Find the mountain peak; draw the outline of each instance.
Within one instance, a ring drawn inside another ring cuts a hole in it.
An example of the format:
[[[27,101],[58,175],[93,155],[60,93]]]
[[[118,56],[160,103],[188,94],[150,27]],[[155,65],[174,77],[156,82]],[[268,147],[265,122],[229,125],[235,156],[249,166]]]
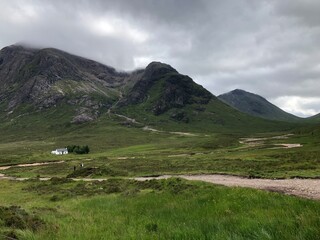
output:
[[[250,93],[246,91],[241,89],[236,89],[232,91],[229,93],[241,94],[246,93]]]
[[[271,103],[261,96],[240,89],[236,89],[232,91],[218,96],[219,99],[230,106],[240,111],[248,114],[254,116],[272,120],[287,121],[295,121],[299,119],[299,118],[295,116],[284,111]]]
[[[143,102],[147,110],[152,112],[156,115],[162,114],[172,109],[182,108],[187,105],[196,104],[207,104],[213,97],[213,95],[201,86],[195,83],[190,77],[181,74],[171,66],[167,64],[159,62],[151,62],[142,73],[143,74],[139,82],[138,80],[124,100],[120,101],[120,105],[135,105]]]
[[[35,48],[26,44],[18,43],[17,44],[13,44],[5,47],[0,51],[8,51],[13,52],[17,51],[32,52],[39,50],[38,48]]]
[[[154,68],[152,69],[159,68],[164,68],[174,70],[176,69],[172,68],[169,64],[167,64],[157,61],[152,61],[151,64],[150,62],[146,68],[147,69]]]
[[[155,62],[152,62],[146,67],[144,75],[146,79],[151,79],[156,78],[165,74],[170,73],[178,73],[174,68],[167,64],[159,62],[153,61]]]
[[[227,95],[231,95],[231,96],[233,95],[241,97],[252,96],[250,97],[258,98],[262,100],[267,101],[265,98],[257,94],[253,93],[240,89],[235,89],[231,91],[221,95],[219,96]]]

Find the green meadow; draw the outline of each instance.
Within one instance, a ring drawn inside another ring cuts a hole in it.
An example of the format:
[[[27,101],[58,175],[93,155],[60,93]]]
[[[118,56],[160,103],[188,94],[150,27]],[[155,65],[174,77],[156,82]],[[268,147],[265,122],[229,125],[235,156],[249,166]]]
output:
[[[20,239],[260,239],[317,239],[320,233],[320,203],[316,201],[306,200],[274,193],[240,188],[229,188],[196,182],[190,182],[178,179],[174,179],[144,182],[143,183],[130,180],[116,179],[100,183],[68,182],[56,179],[46,182],[33,181],[19,182],[1,181],[0,198],[2,205],[17,205],[24,209],[28,216],[12,211],[10,216],[1,215],[1,234]],[[37,217],[41,219],[40,223],[36,221]]]
[[[140,182],[130,179],[139,176],[157,176],[165,174],[213,174],[218,173],[261,178],[320,178],[319,127],[315,124],[304,127],[299,123],[287,125],[283,123],[269,123],[260,129],[250,130],[250,126],[234,131],[224,128],[217,132],[217,126],[205,131],[206,122],[202,123],[202,127],[186,128],[187,124],[181,124],[178,128],[163,121],[157,129],[156,124],[150,126],[160,131],[143,130],[144,124],[128,122],[117,116],[106,114],[93,123],[76,125],[67,123],[68,117],[61,112],[49,112],[41,115],[42,121],[36,113],[19,117],[15,120],[3,123],[0,127],[2,136],[0,140],[0,166],[13,166],[0,172],[8,176],[31,178],[25,181],[0,180],[0,239],[65,239],[318,239],[320,235],[320,202],[271,192],[241,188],[229,188],[206,183],[183,180],[178,178]],[[51,150],[69,145],[89,145],[90,154],[71,154],[60,156],[50,154]],[[22,167],[14,165],[37,162],[61,162],[47,165]],[[99,182],[84,182],[80,178],[104,178],[109,180]],[[301,144],[301,147],[289,148],[281,148],[279,144]],[[263,138],[250,145],[243,140],[249,138]],[[39,181],[41,177],[53,178],[47,181]],[[257,120],[254,126],[259,126],[261,120]],[[81,181],[74,181],[69,178],[77,178]],[[84,168],[78,167],[83,162]]]

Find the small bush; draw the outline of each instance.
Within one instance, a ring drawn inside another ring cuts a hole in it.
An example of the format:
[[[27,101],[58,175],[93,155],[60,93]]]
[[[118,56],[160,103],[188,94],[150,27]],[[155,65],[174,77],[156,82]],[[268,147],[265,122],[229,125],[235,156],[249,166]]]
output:
[[[158,225],[155,223],[149,223],[145,225],[145,227],[148,232],[157,232],[158,228]]]
[[[54,195],[50,198],[50,202],[51,201],[55,202],[60,200],[59,196],[55,195]]]
[[[71,173],[72,174],[67,175],[67,178],[86,177],[99,176],[113,176],[111,177],[118,176],[126,176],[127,174],[127,172],[114,169],[110,169],[112,168],[105,166],[107,167],[87,167],[78,169]]]
[[[173,194],[178,194],[185,191],[190,189],[194,189],[196,187],[193,185],[189,184],[185,181],[180,178],[169,178],[171,179],[167,179],[165,183],[166,183],[166,189]]]
[[[44,224],[44,222],[36,216],[33,216],[28,213],[23,209],[18,206],[13,206],[9,207],[0,207],[0,219],[1,224],[5,227],[16,229],[22,229],[20,230],[29,229],[35,231],[41,228]]]
[[[11,230],[11,231],[0,232],[0,234],[3,236],[1,237],[5,237],[2,239],[17,239],[17,240],[19,239],[16,233],[16,232]]]
[[[73,181],[67,178],[52,177],[50,180],[51,184],[54,185],[66,183],[69,183]]]

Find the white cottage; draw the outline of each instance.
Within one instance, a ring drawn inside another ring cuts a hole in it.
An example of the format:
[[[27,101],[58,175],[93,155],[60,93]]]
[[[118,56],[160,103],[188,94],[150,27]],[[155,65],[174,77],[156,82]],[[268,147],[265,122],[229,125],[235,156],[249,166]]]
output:
[[[68,149],[66,148],[60,148],[62,149],[57,149],[52,151],[51,154],[60,155],[68,154]]]

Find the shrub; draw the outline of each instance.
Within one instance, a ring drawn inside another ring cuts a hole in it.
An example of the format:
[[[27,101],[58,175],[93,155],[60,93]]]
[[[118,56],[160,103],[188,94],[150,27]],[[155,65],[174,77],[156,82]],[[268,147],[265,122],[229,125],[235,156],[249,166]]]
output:
[[[84,154],[88,154],[90,151],[90,149],[88,145],[83,146],[75,145],[69,145],[65,148],[67,148],[69,153]]]
[[[0,207],[0,219],[2,223],[5,227],[16,229],[29,229],[33,231],[35,231],[42,227],[44,224],[44,222],[36,216],[33,216],[28,213],[23,209],[18,206],[12,206],[10,207]]]
[[[145,227],[148,232],[157,232],[158,228],[158,225],[155,223],[149,223],[145,225]]]

